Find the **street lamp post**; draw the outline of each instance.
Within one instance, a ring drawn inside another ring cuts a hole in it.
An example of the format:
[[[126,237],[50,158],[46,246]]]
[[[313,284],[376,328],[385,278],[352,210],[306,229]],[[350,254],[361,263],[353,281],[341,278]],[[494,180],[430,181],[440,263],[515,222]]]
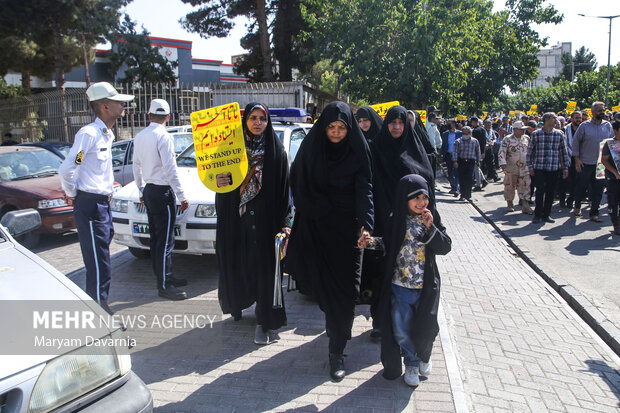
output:
[[[607,107],[609,105],[608,98],[609,89],[610,81],[610,64],[611,42],[611,36],[612,22],[614,18],[620,17],[620,15],[610,16],[589,16],[580,13],[579,16],[586,17],[600,18],[609,19],[609,35],[608,54],[607,77],[605,103]]]

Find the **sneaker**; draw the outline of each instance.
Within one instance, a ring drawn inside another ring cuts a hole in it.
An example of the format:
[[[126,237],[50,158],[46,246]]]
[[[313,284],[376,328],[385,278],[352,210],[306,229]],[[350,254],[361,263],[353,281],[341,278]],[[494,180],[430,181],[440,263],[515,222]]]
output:
[[[425,376],[431,375],[430,374],[432,370],[432,363],[430,359],[429,358],[429,362],[427,363],[420,361],[419,370],[420,375]]]
[[[514,212],[514,206],[512,201],[507,201],[507,212]]]
[[[187,299],[187,295],[186,292],[179,290],[173,285],[169,285],[167,288],[158,290],[158,295],[163,298],[166,298],[172,300],[182,300]]]
[[[254,343],[258,345],[266,345],[274,342],[275,340],[275,335],[273,331],[272,330],[264,331],[261,325],[257,325],[255,331]]]
[[[591,216],[590,219],[592,221],[599,223],[603,222],[601,218],[597,215],[593,215],[595,216]]]
[[[417,387],[420,383],[419,375],[420,371],[419,372],[419,367],[413,366],[406,366],[404,377],[404,380],[406,384],[412,387]]]

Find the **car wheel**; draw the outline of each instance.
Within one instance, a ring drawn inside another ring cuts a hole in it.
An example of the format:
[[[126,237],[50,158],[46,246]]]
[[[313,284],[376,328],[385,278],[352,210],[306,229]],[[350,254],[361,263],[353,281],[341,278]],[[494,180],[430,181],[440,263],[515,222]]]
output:
[[[150,257],[150,250],[146,250],[138,248],[132,247],[128,247],[130,253],[135,257],[141,259],[145,259]]]

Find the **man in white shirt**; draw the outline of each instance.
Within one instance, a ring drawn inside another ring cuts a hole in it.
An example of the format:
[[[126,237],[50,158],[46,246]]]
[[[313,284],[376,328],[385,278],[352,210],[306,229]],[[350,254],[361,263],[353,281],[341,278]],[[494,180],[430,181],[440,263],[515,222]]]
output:
[[[134,140],[133,169],[134,178],[140,192],[140,200],[146,205],[149,225],[151,254],[153,269],[157,278],[158,296],[174,300],[182,300],[187,298],[187,293],[176,288],[187,284],[187,280],[175,278],[172,274],[172,264],[171,255],[174,244],[174,228],[176,219],[175,194],[180,202],[179,212],[187,209],[189,205],[181,185],[178,175],[175,157],[173,137],[166,131],[165,125],[170,117],[170,108],[168,103],[161,99],[154,99],[151,103],[149,110],[149,118],[151,122],[147,127],[137,134]]]
[[[95,121],[81,128],[76,135],[71,149],[59,169],[59,173],[68,204],[74,206],[74,216],[86,272],[86,292],[104,308],[108,313],[112,313],[107,303],[111,279],[111,272],[109,246],[113,235],[112,217],[109,203],[113,190],[114,177],[112,168],[111,145],[115,137],[111,130],[117,119],[123,117],[126,103],[134,99],[132,95],[119,94],[112,85],[106,82],[100,82],[91,85],[86,91],[91,107],[97,115]]]

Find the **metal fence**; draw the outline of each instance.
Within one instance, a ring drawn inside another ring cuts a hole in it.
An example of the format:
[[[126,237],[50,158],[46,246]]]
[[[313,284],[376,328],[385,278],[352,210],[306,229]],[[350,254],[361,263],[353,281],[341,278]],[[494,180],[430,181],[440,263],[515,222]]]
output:
[[[254,100],[272,107],[294,107],[303,108],[311,115],[316,115],[331,101],[339,99],[315,89],[310,84],[303,82],[274,82],[268,83],[183,85],[175,86],[160,84],[153,84],[134,86],[117,86],[118,92],[134,95],[135,99],[128,107],[124,116],[116,122],[114,133],[118,139],[131,138],[148,124],[148,109],[152,99],[159,98],[169,102],[171,109],[171,118],[168,125],[173,126],[190,124],[190,114],[195,111],[232,102],[238,102],[241,108]],[[65,141],[72,142],[75,135],[81,127],[91,122],[94,118],[94,114],[90,108],[84,88],[69,88],[64,91],[53,90],[13,99],[0,100],[0,133],[12,132],[15,140],[26,142],[42,140]]]

